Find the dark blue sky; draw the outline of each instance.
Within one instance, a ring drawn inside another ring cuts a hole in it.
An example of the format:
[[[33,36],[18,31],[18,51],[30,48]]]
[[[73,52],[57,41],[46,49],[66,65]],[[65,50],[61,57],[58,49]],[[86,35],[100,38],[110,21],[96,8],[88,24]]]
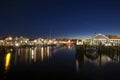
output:
[[[10,1],[4,0],[2,1],[0,1],[0,36],[5,35],[11,35],[18,36],[20,35],[32,37],[35,36],[43,36],[47,37],[51,34],[50,33],[55,37],[84,37],[93,35],[96,31],[96,33],[111,34],[115,34],[120,35],[120,4],[119,0],[118,1],[112,0],[79,0],[39,0],[41,1],[35,0],[14,0]]]

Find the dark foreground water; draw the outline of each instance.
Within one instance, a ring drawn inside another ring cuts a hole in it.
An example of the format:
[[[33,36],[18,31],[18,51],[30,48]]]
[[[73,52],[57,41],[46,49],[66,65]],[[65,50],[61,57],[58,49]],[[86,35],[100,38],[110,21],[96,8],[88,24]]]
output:
[[[4,49],[0,48],[0,80],[120,80],[120,53],[119,51],[115,51],[109,52],[111,51],[106,51],[98,52],[93,55],[86,54],[86,52],[81,49],[77,49],[72,46],[55,47],[51,47],[50,46],[46,47],[42,47],[24,48]]]

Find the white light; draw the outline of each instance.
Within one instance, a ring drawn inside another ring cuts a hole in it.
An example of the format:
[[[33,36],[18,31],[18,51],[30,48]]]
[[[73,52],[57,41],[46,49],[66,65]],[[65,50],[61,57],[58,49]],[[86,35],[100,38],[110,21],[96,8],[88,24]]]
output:
[[[35,44],[37,41],[38,40],[34,40]]]
[[[24,42],[27,43],[27,40]]]
[[[18,42],[17,44],[16,42],[15,46],[19,46]]]
[[[34,51],[32,49],[32,60],[34,56]]]
[[[111,46],[111,44],[110,43],[106,43],[105,46]]]
[[[72,41],[68,40],[68,44],[69,43]]]
[[[12,40],[12,37],[8,37],[9,40]]]
[[[57,41],[54,41],[54,44],[57,44]]]

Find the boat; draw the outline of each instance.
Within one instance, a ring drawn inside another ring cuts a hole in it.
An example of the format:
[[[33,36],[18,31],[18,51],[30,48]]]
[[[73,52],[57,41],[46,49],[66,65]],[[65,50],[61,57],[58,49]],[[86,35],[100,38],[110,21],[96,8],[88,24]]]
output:
[[[85,54],[88,58],[95,59],[98,57],[97,49],[95,48],[86,48],[86,53]]]
[[[86,48],[86,53],[89,54],[94,55],[97,51],[97,49],[95,48]]]

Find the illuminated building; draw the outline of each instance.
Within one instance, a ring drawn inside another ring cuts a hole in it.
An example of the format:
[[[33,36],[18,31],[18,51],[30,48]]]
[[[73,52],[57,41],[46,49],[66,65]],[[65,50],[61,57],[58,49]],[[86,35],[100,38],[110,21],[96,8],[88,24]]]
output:
[[[107,35],[99,34],[95,34],[92,38],[91,40],[91,44],[94,45],[99,45],[112,46],[116,46],[120,45],[120,37],[116,35]]]

